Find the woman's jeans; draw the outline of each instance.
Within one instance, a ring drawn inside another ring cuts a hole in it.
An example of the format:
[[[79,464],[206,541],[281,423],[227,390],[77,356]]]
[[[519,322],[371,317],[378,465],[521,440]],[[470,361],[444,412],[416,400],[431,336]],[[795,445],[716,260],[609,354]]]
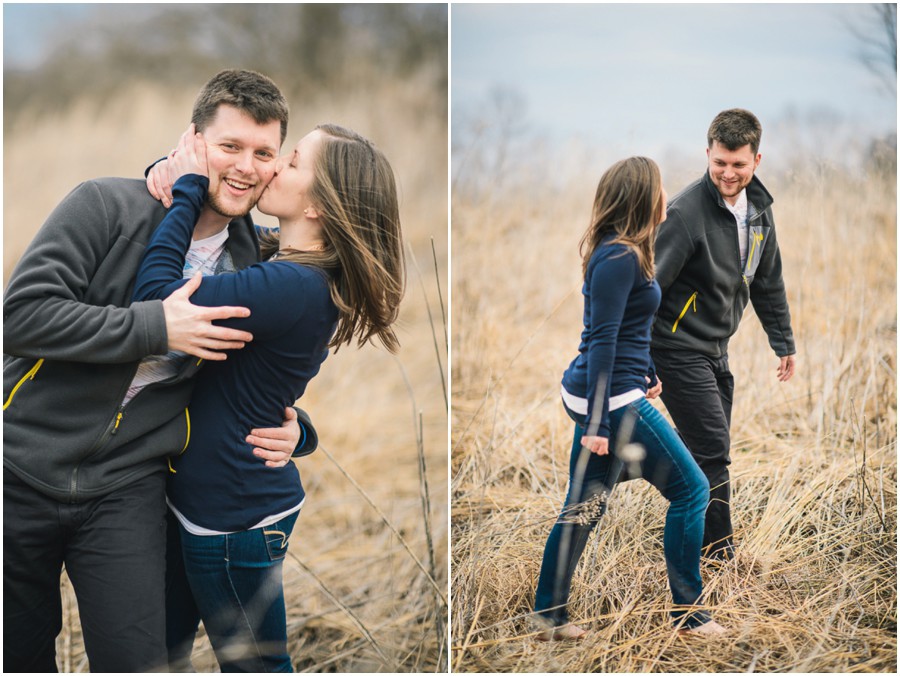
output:
[[[198,536],[189,534],[170,513],[167,582],[167,641],[171,671],[191,670],[190,653],[199,622],[202,619],[222,672],[292,672],[292,665],[287,651],[286,616],[282,577],[282,563],[287,551],[289,538],[299,511],[270,526],[226,535]]]
[[[708,481],[671,425],[645,398],[609,413],[611,432],[608,456],[598,456],[581,445],[584,417],[566,410],[577,422],[571,452],[568,496],[546,543],[536,596],[535,611],[557,627],[568,622],[567,606],[572,578],[591,531],[605,512],[608,498],[624,471],[641,476],[655,486],[670,503],[666,518],[663,544],[669,582],[675,605],[671,615],[686,627],[695,627],[710,620],[708,612],[689,609],[698,603],[703,591],[699,567],[705,513],[709,492]],[[643,459],[628,457],[634,446],[623,452],[628,443],[643,446]]]

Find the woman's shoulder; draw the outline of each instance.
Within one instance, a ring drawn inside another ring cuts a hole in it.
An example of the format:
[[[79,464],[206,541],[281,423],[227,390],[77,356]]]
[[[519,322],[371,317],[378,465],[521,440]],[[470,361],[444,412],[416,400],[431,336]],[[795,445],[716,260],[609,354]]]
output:
[[[317,266],[285,260],[271,260],[258,265],[285,279],[285,283],[294,284],[299,291],[307,294],[317,292],[330,297],[330,286],[328,273]]]
[[[638,261],[636,253],[631,246],[623,243],[609,240],[603,240],[594,251],[589,262],[588,269],[589,272],[601,265],[610,265],[626,267],[636,265]]]

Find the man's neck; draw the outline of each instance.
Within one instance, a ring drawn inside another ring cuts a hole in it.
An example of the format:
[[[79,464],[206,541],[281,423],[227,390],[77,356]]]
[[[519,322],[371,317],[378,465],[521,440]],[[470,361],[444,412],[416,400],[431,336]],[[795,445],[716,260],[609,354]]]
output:
[[[223,216],[215,212],[207,204],[202,210],[194,229],[192,240],[197,241],[211,237],[219,233],[226,228],[230,220],[227,216]]]

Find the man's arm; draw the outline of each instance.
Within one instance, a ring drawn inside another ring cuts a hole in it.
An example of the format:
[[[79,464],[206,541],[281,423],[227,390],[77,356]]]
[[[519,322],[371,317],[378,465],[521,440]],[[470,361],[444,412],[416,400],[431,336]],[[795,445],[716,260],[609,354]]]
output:
[[[693,253],[693,241],[679,212],[670,209],[667,214],[667,218],[659,226],[654,252],[655,272],[656,279],[663,294],[674,282]]]
[[[318,436],[309,416],[305,411],[296,407],[287,407],[285,411],[285,420],[280,428],[253,429],[246,439],[247,443],[254,445],[253,453],[259,458],[266,461],[266,467],[282,467],[293,457],[303,457],[315,451],[318,445]]]
[[[17,356],[100,363],[118,363],[136,360],[148,355],[165,353],[167,337],[162,302],[142,303],[126,308],[91,305],[83,300],[93,277],[102,266],[114,264],[108,215],[99,187],[90,181],[80,185],[67,196],[50,215],[29,246],[13,272],[4,300],[4,352]]]
[[[37,234],[14,270],[4,299],[4,352],[15,356],[96,363],[121,363],[138,360],[152,354],[163,354],[176,347],[193,355],[214,359],[222,357],[216,353],[199,354],[202,349],[222,349],[250,338],[245,332],[211,325],[212,319],[243,316],[244,309],[195,307],[188,302],[189,288],[180,298],[134,303],[128,307],[102,306],[86,302],[86,296],[91,283],[99,271],[122,264],[121,253],[115,246],[128,241],[114,241],[111,218],[99,186],[92,181],[77,187],[58,205]]]

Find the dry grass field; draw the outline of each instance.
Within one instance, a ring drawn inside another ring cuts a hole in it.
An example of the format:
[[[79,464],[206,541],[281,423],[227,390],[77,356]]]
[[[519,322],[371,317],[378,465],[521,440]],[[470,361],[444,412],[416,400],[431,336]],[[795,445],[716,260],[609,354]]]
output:
[[[447,298],[447,120],[433,83],[435,74],[424,67],[409,81],[370,82],[341,95],[321,93],[291,102],[292,116],[286,149],[318,123],[332,121],[351,127],[372,139],[390,158],[401,189],[401,217],[410,252],[408,285],[400,320],[401,351],[395,359],[382,349],[345,347],[327,360],[300,404],[311,413],[320,435],[321,450],[297,462],[309,497],[293,534],[284,573],[288,609],[289,645],[298,672],[433,672],[447,669],[447,407],[442,381],[446,379],[447,353],[439,290]],[[61,113],[8,124],[4,152],[4,281],[46,215],[81,180],[105,175],[141,176],[145,165],[169,150],[188,123],[195,90],[168,92],[155,85],[137,83],[104,102],[81,101]],[[64,629],[57,644],[61,671],[87,672],[74,593],[64,579]],[[218,670],[206,637],[200,634],[193,656],[198,671]]]
[[[703,567],[702,575],[716,619],[731,631],[723,640],[677,639],[668,622],[669,595],[661,546],[665,501],[644,481],[631,481],[616,488],[609,511],[590,540],[573,582],[571,617],[591,632],[578,645],[535,642],[531,612],[544,543],[565,495],[572,427],[559,402],[559,380],[578,348],[582,308],[578,241],[588,221],[596,181],[609,162],[562,166],[546,159],[505,175],[502,184],[465,167],[454,179],[452,280],[453,408],[451,424],[452,668],[455,672],[897,672],[896,256],[896,173],[859,175],[823,166],[791,174],[759,173],[772,193],[799,358],[799,373],[785,385],[775,379],[777,361],[751,308],[731,344],[731,366],[736,378],[732,453],[733,511],[739,549],[736,559],[723,568]],[[705,168],[701,153],[694,171],[662,167],[666,187],[672,195]]]

